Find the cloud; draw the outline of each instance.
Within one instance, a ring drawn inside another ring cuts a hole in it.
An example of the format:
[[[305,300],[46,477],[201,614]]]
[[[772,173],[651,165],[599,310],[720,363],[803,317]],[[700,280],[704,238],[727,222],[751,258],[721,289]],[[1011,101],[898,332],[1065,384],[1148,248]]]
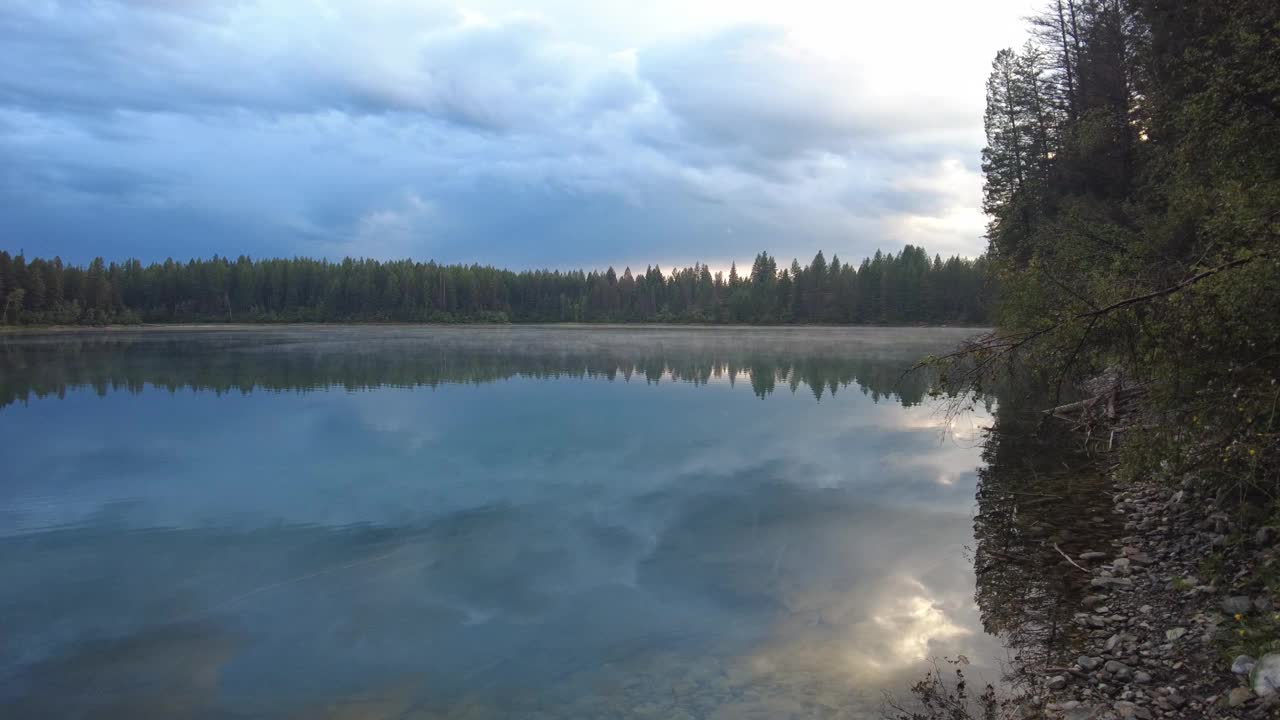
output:
[[[980,181],[973,163],[982,137],[977,111],[989,52],[960,57],[961,44],[927,25],[920,36],[954,55],[937,72],[947,82],[969,67],[973,88],[921,87],[923,60],[890,49],[866,23],[849,25],[849,48],[825,39],[826,9],[800,1],[789,15],[768,4],[708,4],[653,16],[620,7],[590,9],[557,0],[524,3],[478,0],[463,10],[449,1],[167,3],[147,0],[52,0],[0,8],[0,198],[11,211],[0,222],[0,244],[77,259],[95,255],[301,254],[432,257],[449,262],[489,262],[516,267],[743,261],[764,246],[782,257],[810,257],[819,247],[848,259],[913,241],[944,252],[974,254],[981,249]],[[877,10],[868,18],[897,23],[897,16]]]
[[[428,242],[432,232],[431,224],[439,215],[434,205],[410,190],[393,206],[371,210],[360,217],[349,237],[336,243],[327,255],[367,257],[383,260],[401,259],[409,257],[429,255],[430,246]]]

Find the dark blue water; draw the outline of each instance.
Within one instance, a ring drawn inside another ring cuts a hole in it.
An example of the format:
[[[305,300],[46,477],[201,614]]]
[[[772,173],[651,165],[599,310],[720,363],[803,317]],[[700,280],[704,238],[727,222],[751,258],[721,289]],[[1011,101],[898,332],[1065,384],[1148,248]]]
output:
[[[900,381],[903,369],[923,353],[944,350],[965,334],[946,330],[853,330],[288,328],[235,331],[109,333],[0,338],[0,619],[0,715],[7,717],[712,718],[861,717],[918,676],[929,657],[964,654],[983,666],[1000,654],[978,623],[970,559],[979,412],[946,433],[921,377]]]

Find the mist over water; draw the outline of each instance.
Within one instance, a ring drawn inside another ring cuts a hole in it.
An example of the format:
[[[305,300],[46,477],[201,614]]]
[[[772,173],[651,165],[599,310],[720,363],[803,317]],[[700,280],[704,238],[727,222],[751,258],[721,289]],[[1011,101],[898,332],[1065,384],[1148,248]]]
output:
[[[905,688],[934,656],[964,654],[989,671],[1001,650],[979,623],[970,557],[981,409],[943,434],[944,418],[925,393],[927,378],[902,372],[924,353],[944,351],[973,331],[954,329],[459,328],[359,327],[65,334],[0,338],[0,449],[8,478],[0,486],[0,609],[0,715],[114,717],[869,717],[884,691]]]

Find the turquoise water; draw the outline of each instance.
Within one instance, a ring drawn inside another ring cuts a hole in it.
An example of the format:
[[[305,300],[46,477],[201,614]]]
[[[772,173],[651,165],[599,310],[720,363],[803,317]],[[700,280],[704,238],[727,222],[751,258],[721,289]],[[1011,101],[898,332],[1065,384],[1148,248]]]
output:
[[[899,691],[916,679],[930,657],[964,654],[988,669],[1000,655],[999,644],[980,630],[969,555],[981,409],[948,429],[919,377],[901,374],[920,354],[945,350],[968,333],[943,329],[665,329],[372,327],[123,332],[0,337],[0,616],[0,715],[76,717],[539,718],[874,717],[884,690]]]

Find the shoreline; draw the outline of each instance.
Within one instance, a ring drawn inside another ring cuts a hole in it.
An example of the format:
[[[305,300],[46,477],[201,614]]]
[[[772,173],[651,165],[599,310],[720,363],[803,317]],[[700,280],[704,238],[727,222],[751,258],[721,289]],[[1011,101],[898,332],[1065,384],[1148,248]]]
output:
[[[1249,685],[1265,689],[1258,677],[1242,673],[1248,662],[1224,656],[1234,635],[1256,621],[1270,625],[1280,614],[1280,598],[1258,584],[1280,573],[1277,527],[1246,525],[1222,509],[1212,490],[1189,475],[1177,490],[1154,481],[1137,482],[1117,487],[1113,512],[1124,517],[1124,535],[1104,546],[1062,561],[1089,572],[1088,589],[1072,619],[1085,638],[1072,654],[1079,657],[1068,667],[1020,668],[1049,718],[1089,720],[1173,718],[1258,719],[1280,717],[1280,691],[1261,697]],[[1266,672],[1280,671],[1269,653]],[[1212,577],[1202,577],[1211,566]]]

